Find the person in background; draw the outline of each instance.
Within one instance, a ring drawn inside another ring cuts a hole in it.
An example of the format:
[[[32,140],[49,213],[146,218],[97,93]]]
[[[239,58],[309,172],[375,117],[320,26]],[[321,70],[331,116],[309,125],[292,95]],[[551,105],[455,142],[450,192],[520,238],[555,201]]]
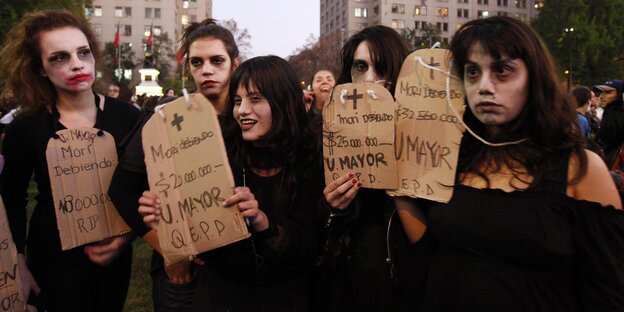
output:
[[[163,95],[163,97],[171,97],[175,96],[175,92],[174,89],[170,88],[169,88],[167,89],[166,89]]]
[[[612,168],[619,149],[624,142],[624,103],[622,98],[624,89],[624,80],[612,79],[606,82],[602,85],[598,85],[594,87],[597,90],[601,91],[600,96],[601,106],[605,107],[600,126],[600,131],[597,137],[597,141],[602,145],[608,168]]]
[[[590,126],[590,134],[592,141],[595,141],[598,132],[599,132],[602,115],[603,112],[602,109],[599,105],[599,99],[596,95],[594,91],[591,91],[591,96],[590,105],[588,110],[585,114]]]
[[[114,83],[109,84],[107,91],[107,96],[108,96],[115,99],[119,98],[121,89],[121,85],[117,82],[112,82]]]
[[[81,19],[64,10],[45,10],[27,14],[11,29],[0,53],[0,66],[7,75],[1,78],[20,107],[18,114],[6,130],[2,151],[5,158],[5,167],[0,178],[0,191],[6,207],[11,230],[18,252],[18,261],[26,297],[31,291],[38,293],[48,311],[122,311],[129,283],[132,258],[130,237],[118,236],[100,242],[63,251],[57,225],[46,156],[46,147],[58,130],[87,127],[101,129],[111,134],[117,144],[125,137],[139,117],[140,113],[120,101],[94,93],[92,88],[96,73],[95,68],[98,58],[99,46],[91,27]],[[28,224],[26,208],[27,189],[33,172],[37,187],[36,205]]]
[[[577,114],[577,117],[581,131],[581,134],[589,140],[590,138],[590,130],[589,123],[585,115],[589,109],[591,101],[592,91],[588,87],[584,86],[577,86],[572,92],[572,94],[575,99],[577,106],[576,110]]]
[[[314,307],[315,311],[418,311],[423,295],[427,268],[432,250],[426,238],[420,242],[411,244],[402,225],[412,216],[396,210],[392,198],[379,189],[361,189],[361,184],[351,172],[326,185],[323,191],[324,199],[320,206],[322,234],[317,290]],[[386,26],[373,26],[364,29],[350,37],[343,47],[341,53],[342,68],[337,84],[370,82],[383,85],[393,94],[401,67],[409,52],[406,44],[396,31]],[[418,235],[418,239],[422,237],[424,231]]]
[[[305,97],[306,109],[310,110],[313,108],[318,112],[322,111],[323,106],[327,99],[331,90],[335,85],[335,79],[333,74],[331,71],[322,69],[316,72],[311,82],[311,90],[307,91],[304,95]]]
[[[222,123],[223,133],[229,159],[237,187],[234,191],[234,195],[224,202],[224,206],[235,206],[248,221],[251,237],[204,253],[199,256],[205,263],[201,274],[202,278],[193,303],[193,311],[308,311],[312,295],[311,282],[315,253],[316,235],[315,224],[316,204],[321,195],[323,180],[319,140],[320,132],[310,120],[310,115],[306,112],[297,75],[287,61],[275,56],[261,56],[244,61],[233,73],[229,90],[230,96]],[[139,209],[145,216],[144,221],[151,227],[155,226],[160,214],[156,194],[146,191],[140,201],[142,205]]]
[[[144,125],[153,114],[153,109],[147,109],[129,136],[121,145],[126,150],[113,176],[109,193],[113,202],[128,225],[154,249],[151,266],[153,306],[156,312],[162,311],[173,312],[190,311],[199,275],[199,267],[190,261],[186,261],[166,266],[160,253],[160,246],[156,232],[146,226],[138,212],[138,201],[144,191],[149,189],[142,145],[141,133]],[[230,76],[239,63],[239,51],[230,31],[216,24],[215,20],[207,19],[199,23],[191,23],[185,30],[182,37],[180,54],[183,62],[193,79],[196,89],[210,101],[219,115],[223,115],[227,104]],[[161,104],[174,98],[166,96],[157,103]]]
[[[455,68],[460,75],[466,94],[467,109],[464,114],[463,121],[476,135],[466,133],[461,142],[453,195],[448,203],[399,198],[396,203],[408,209],[421,209],[427,212],[427,230],[435,241],[438,249],[430,266],[425,301],[425,311],[549,311],[624,311],[624,255],[624,216],[620,199],[606,167],[599,156],[585,149],[574,111],[574,105],[561,89],[554,62],[541,38],[528,24],[510,17],[498,16],[469,21],[456,32],[450,46]]]

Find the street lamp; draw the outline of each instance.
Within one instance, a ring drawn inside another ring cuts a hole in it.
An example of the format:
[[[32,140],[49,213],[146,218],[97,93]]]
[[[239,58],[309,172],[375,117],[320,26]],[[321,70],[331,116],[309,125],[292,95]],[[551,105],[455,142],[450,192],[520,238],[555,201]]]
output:
[[[568,70],[566,70],[567,78],[567,89],[568,93],[570,92],[572,80],[572,50],[572,46],[569,44],[568,50],[569,62]],[[566,38],[567,41],[571,40],[566,37],[570,36],[571,37],[574,31],[574,27],[566,27],[564,30]]]

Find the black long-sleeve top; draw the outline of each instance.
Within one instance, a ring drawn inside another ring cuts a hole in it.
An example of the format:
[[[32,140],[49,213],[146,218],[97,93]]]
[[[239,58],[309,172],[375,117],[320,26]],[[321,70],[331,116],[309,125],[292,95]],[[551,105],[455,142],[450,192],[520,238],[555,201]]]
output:
[[[604,153],[609,169],[613,164],[616,155],[619,148],[624,142],[624,103],[620,100],[618,100],[606,106],[600,126],[600,130],[598,134],[598,139],[604,149]]]
[[[252,232],[251,238],[200,255],[205,262],[202,282],[195,298],[203,298],[194,304],[194,310],[200,311],[205,304],[216,308],[236,307],[240,308],[242,304],[257,305],[258,309],[279,310],[286,306],[293,311],[299,311],[309,307],[311,275],[316,253],[316,242],[317,233],[315,227],[317,203],[322,195],[323,177],[321,167],[309,166],[304,178],[300,177],[296,185],[288,185],[284,171],[270,177],[257,176],[247,167],[244,182],[242,168],[236,164],[231,164],[237,186],[241,186],[245,181],[258,202],[259,208],[267,215],[270,229],[257,233]]]
[[[30,220],[28,239],[28,245],[34,244],[39,248],[44,248],[51,252],[61,252],[61,244],[54,211],[54,207],[46,158],[46,150],[48,142],[56,130],[64,129],[64,126],[56,121],[52,114],[46,111],[42,111],[34,114],[17,117],[7,128],[2,147],[2,153],[5,158],[5,166],[0,179],[0,192],[5,204],[13,238],[19,253],[24,253],[26,242],[26,218],[27,190],[33,171],[38,193],[36,197],[37,203]],[[121,141],[134,125],[140,114],[136,109],[126,103],[106,97],[103,110],[98,110],[98,128],[108,132],[114,137],[116,144]]]

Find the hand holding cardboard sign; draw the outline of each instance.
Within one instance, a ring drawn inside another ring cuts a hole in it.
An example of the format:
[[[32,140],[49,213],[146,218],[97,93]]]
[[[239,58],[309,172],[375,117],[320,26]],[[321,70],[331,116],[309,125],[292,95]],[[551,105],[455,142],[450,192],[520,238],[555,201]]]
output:
[[[41,291],[36,281],[29,270],[27,266],[24,254],[17,254],[17,260],[18,268],[20,272],[22,285],[22,289],[24,298],[28,298],[31,291],[38,295]]]
[[[269,226],[269,222],[267,216],[259,208],[258,203],[253,194],[248,187],[237,187],[234,192],[234,195],[224,202],[225,207],[236,205],[241,212],[242,216],[249,220],[249,226],[251,226],[255,232],[260,232],[266,230]]]
[[[160,218],[161,211],[160,208],[160,200],[156,194],[152,192],[148,191],[144,191],[139,201],[139,205],[138,212],[143,216],[143,220],[146,226],[156,231]]]
[[[324,189],[323,192],[325,199],[329,206],[336,209],[346,209],[348,206],[357,194],[363,182],[357,180],[351,171],[328,184]]]
[[[90,260],[92,262],[101,266],[105,266],[109,264],[115,260],[127,246],[131,243],[132,239],[129,235],[123,235],[106,239],[93,245],[85,246],[84,251]]]

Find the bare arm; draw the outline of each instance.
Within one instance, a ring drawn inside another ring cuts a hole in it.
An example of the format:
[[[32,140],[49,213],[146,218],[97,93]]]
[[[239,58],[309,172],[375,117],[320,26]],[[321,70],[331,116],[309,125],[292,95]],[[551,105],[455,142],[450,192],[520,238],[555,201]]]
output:
[[[425,217],[420,208],[419,208],[414,200],[406,197],[395,197],[394,200],[396,208],[408,240],[412,243],[418,242],[423,236],[427,227]]]
[[[611,205],[617,209],[622,209],[622,204],[619,194],[608,170],[606,166],[600,157],[594,153],[586,150],[587,160],[588,161],[586,174],[580,180],[577,184],[569,184],[567,191],[567,195],[576,199],[597,202],[604,206]],[[578,159],[572,158],[569,165],[569,177],[574,177],[578,171]]]

